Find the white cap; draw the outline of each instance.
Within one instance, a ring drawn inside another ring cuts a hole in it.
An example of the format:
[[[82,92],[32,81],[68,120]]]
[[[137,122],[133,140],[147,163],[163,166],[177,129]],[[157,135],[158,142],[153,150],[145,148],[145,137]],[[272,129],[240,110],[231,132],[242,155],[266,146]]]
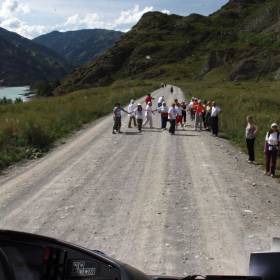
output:
[[[271,128],[276,127],[278,127],[278,124],[276,123],[272,123],[271,126]]]
[[[139,102],[137,106],[142,106]]]

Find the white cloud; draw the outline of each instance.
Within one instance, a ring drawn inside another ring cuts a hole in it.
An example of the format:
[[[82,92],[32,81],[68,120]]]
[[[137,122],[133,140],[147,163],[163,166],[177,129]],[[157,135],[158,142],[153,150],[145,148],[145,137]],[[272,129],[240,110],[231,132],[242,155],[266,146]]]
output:
[[[171,15],[171,11],[170,11],[166,9],[165,9],[160,12],[168,15]]]
[[[154,10],[155,9],[151,6],[149,7],[145,7],[145,8],[141,10],[139,6],[140,5],[135,5],[134,9],[122,11],[119,17],[114,21],[115,26],[118,26],[126,24],[133,24],[137,23],[142,16],[146,13]]]
[[[54,26],[31,25],[22,20],[20,16],[24,13],[25,14],[33,12],[28,5],[22,3],[16,0],[4,0],[0,8],[0,26],[11,31],[18,33],[23,36],[29,38],[33,38],[44,33],[50,32],[55,29],[61,31],[84,29],[100,28],[120,30],[126,32],[130,30],[132,25],[136,24],[145,13],[155,10],[152,6],[146,6],[141,9],[139,5],[136,5],[131,9],[121,11],[118,17],[109,20],[104,18],[95,12],[83,14],[74,14],[65,19],[65,22]],[[166,14],[171,12],[164,10]]]
[[[8,18],[15,15],[20,13],[24,13],[25,14],[30,12],[30,9],[28,5],[21,3],[15,0],[4,0],[1,6],[0,11],[0,17],[3,18]]]
[[[31,11],[28,5],[18,2],[20,1],[12,0],[4,0],[1,5],[0,8],[0,26],[4,28],[17,33],[25,37],[31,38],[31,37],[47,32],[47,28],[43,26],[39,25],[29,25],[27,24],[23,21],[18,18],[22,14],[26,14],[31,12]]]

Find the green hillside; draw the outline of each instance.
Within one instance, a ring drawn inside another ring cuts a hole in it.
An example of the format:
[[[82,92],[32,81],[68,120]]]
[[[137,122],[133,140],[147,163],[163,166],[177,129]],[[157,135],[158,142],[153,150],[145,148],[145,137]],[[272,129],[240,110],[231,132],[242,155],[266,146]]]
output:
[[[280,78],[280,41],[279,37],[280,29],[279,12],[280,4],[278,0],[232,0],[217,12],[207,17],[195,14],[185,17],[174,15],[168,15],[157,12],[146,13],[139,22],[127,33],[110,50],[93,62],[79,68],[63,80],[62,86],[55,90],[57,94],[69,92],[76,89],[109,84],[113,81],[122,78],[128,77],[132,79],[154,79],[173,78],[177,80],[184,79],[203,79],[216,68],[223,66],[225,79],[233,81],[264,78],[275,79]]]
[[[0,50],[1,48],[0,57],[0,75],[1,85],[10,86],[28,85],[38,80],[49,80],[60,79],[73,69],[63,58],[51,50],[35,43],[15,33],[6,30],[0,27]]]
[[[114,45],[115,42],[119,40],[123,33],[118,31],[99,29],[85,29],[87,30],[82,30],[62,32],[54,31],[50,33],[42,35],[32,40],[39,44],[49,48],[56,52],[60,55],[64,57],[70,63],[76,66],[79,66],[85,63],[92,61],[105,52]]]

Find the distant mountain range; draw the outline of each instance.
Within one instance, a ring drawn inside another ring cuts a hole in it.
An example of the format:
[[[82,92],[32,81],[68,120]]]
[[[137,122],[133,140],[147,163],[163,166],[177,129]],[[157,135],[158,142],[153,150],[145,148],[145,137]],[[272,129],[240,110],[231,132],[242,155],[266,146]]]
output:
[[[7,86],[29,85],[37,81],[55,80],[60,79],[75,69],[75,67],[93,60],[112,46],[122,36],[121,32],[106,30],[83,30],[66,32],[64,33],[55,31],[37,38],[30,40],[0,27],[0,85]]]
[[[88,62],[95,60],[99,56],[104,53],[113,46],[116,41],[118,41],[123,34],[122,32],[100,29],[85,29],[87,30],[82,30],[63,32],[54,31],[50,33],[43,35],[33,39],[34,42],[49,48],[56,52],[63,57],[70,63],[75,66],[79,66]]]
[[[110,49],[94,61],[79,68],[62,80],[61,86],[56,89],[56,94],[63,94],[78,89],[110,84],[114,81],[120,79],[148,79],[179,80],[194,79],[201,80],[211,78],[235,81],[264,78],[271,79],[280,79],[280,0],[231,0],[217,12],[209,16],[194,14],[186,17],[175,15],[168,15],[157,12],[146,13],[134,27],[127,33]]]
[[[0,77],[1,85],[9,86],[20,85],[28,85],[39,80],[48,80],[59,79],[71,71],[68,70],[74,69],[65,59],[53,51],[43,46],[37,44],[15,33],[6,30],[0,27]]]

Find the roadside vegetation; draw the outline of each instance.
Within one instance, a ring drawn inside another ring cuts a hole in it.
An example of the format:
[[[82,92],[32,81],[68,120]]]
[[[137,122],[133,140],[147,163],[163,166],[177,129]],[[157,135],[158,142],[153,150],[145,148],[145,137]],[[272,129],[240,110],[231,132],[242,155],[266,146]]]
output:
[[[232,82],[220,80],[209,80],[182,82],[177,83],[183,90],[188,98],[196,96],[206,100],[215,100],[222,110],[220,117],[221,136],[231,140],[236,144],[242,147],[245,152],[245,136],[246,116],[250,115],[253,116],[259,129],[259,132],[256,141],[256,156],[258,162],[263,163],[264,155],[263,151],[265,134],[269,129],[272,122],[280,123],[280,117],[279,113],[280,103],[279,97],[280,85],[280,81],[265,81],[263,80],[258,82],[254,81]]]
[[[119,81],[108,87],[103,87],[81,90],[77,91],[65,96],[44,98],[40,98],[26,103],[8,104],[0,105],[0,170],[13,163],[25,158],[35,158],[41,156],[43,152],[47,151],[55,141],[82,127],[83,125],[92,121],[111,112],[113,105],[118,101],[125,105],[132,98],[136,99],[154,90],[158,86],[155,83],[142,81]]]

